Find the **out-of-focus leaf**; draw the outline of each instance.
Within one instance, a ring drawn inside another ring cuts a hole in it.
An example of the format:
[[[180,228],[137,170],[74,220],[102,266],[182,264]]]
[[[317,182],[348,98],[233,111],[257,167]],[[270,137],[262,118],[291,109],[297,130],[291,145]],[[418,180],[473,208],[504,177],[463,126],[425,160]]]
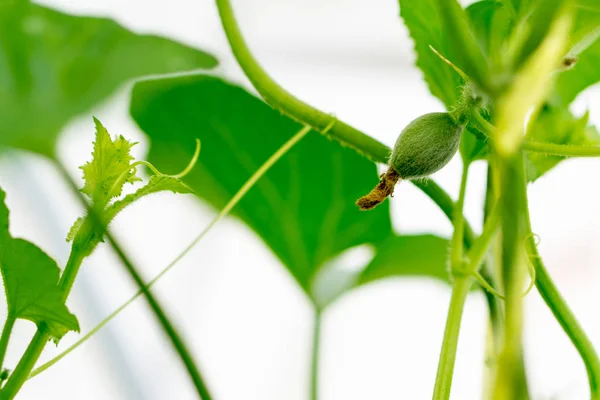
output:
[[[449,272],[447,268],[448,240],[431,235],[400,236],[390,235],[386,240],[379,244],[375,250],[376,256],[362,268],[349,267],[343,263],[336,260],[324,266],[316,275],[311,288],[312,297],[319,308],[323,308],[350,290],[374,281],[394,277],[426,277],[449,282]]]
[[[312,131],[271,169],[240,202],[233,211],[260,236],[279,258],[308,294],[311,281],[320,266],[346,249],[365,243],[378,243],[392,233],[387,202],[371,212],[360,212],[354,203],[358,197],[369,191],[378,181],[375,165],[350,149],[343,147]],[[197,75],[138,82],[135,86],[132,99],[132,115],[141,128],[149,135],[151,142],[149,160],[158,168],[165,171],[181,170],[194,151],[196,137],[201,139],[203,150],[197,165],[183,180],[200,197],[218,209],[222,208],[247,179],[287,140],[300,129],[301,125],[282,115],[242,89],[215,77]]]
[[[600,40],[597,39],[590,45],[579,55],[573,68],[563,72],[558,77],[556,83],[556,91],[563,105],[569,105],[577,96],[581,92],[588,87],[600,81],[600,68],[597,67],[600,65]],[[600,35],[600,13],[598,13],[596,29]]]
[[[529,140],[547,143],[567,145],[581,145],[596,146],[600,145],[600,135],[595,127],[588,125],[588,116],[587,114],[580,118],[575,118],[567,108],[560,106],[554,106],[550,104],[546,104],[540,111],[536,119],[529,124],[527,136]],[[563,157],[548,155],[542,153],[528,152],[526,157],[527,163],[527,176],[530,181],[534,181],[551,169],[565,158]]]
[[[6,294],[8,313],[9,317],[29,320],[37,324],[45,323],[48,327],[51,335],[57,340],[70,330],[79,332],[79,325],[76,317],[70,313],[65,304],[64,295],[58,286],[59,274],[59,269],[54,260],[33,244],[25,240],[11,237],[9,230],[9,211],[5,204],[5,192],[0,189],[0,265]]]
[[[28,2],[16,1],[0,6],[0,122],[0,145],[29,150],[48,156],[53,156],[56,138],[61,129],[71,118],[85,111],[108,96],[127,80],[144,75],[176,72],[186,70],[213,68],[217,62],[213,57],[205,53],[157,36],[134,34],[110,19],[72,16]]]
[[[501,47],[502,41],[507,38],[513,22],[508,11],[503,3],[494,1],[484,0],[472,4],[466,8],[466,13],[476,38],[483,51],[490,57],[499,56],[498,51]]]
[[[519,147],[523,139],[523,123],[528,112],[532,109],[537,110],[544,102],[553,83],[553,74],[557,65],[563,56],[567,43],[567,38],[571,28],[572,16],[570,12],[564,11],[558,14],[556,19],[552,22],[551,27],[542,42],[528,58],[526,62],[513,79],[510,86],[500,98],[497,105],[497,127],[498,136],[494,139],[497,150],[505,155],[513,154]]]
[[[361,273],[357,280],[357,286],[376,280],[392,276],[427,276],[448,282],[449,276],[447,265],[447,257],[449,245],[448,240],[431,235],[421,235],[417,236],[390,236],[385,242],[378,246],[376,255],[370,264]]]
[[[461,156],[464,162],[472,162],[478,160],[485,159],[489,153],[489,148],[486,137],[469,124],[462,134],[460,148]]]

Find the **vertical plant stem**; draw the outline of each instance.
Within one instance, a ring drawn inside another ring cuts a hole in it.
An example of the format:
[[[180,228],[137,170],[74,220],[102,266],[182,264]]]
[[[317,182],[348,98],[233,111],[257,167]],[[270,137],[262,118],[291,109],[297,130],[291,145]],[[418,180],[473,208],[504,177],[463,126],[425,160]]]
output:
[[[463,209],[468,177],[469,163],[464,162],[458,200],[454,207],[454,230],[451,243],[450,264],[451,275],[453,279],[452,292],[438,365],[433,397],[434,400],[444,400],[449,399],[451,388],[458,341],[463,310],[467,295],[472,283],[472,278],[464,273],[463,262],[463,249],[464,227]]]
[[[463,210],[466,191],[466,187],[468,179],[469,166],[470,166],[468,162],[464,162],[461,178],[461,181],[458,200],[454,212],[454,230],[452,238],[451,251],[451,269],[459,268],[463,260],[463,252],[464,224]]]
[[[522,286],[525,268],[523,264],[525,257],[524,245],[525,235],[525,181],[523,161],[523,156],[520,152],[509,158],[500,160],[501,194],[500,200],[502,228],[502,275],[505,294],[506,313],[505,318],[504,346],[498,361],[498,369],[494,386],[493,399],[500,400],[528,399],[528,396],[522,361]]]
[[[447,400],[450,396],[454,367],[456,356],[459,334],[464,306],[470,288],[473,281],[471,277],[467,276],[455,277],[452,286],[452,295],[449,307],[437,372],[433,396],[433,400]]]
[[[12,332],[16,319],[9,313],[5,321],[5,322],[0,339],[0,372],[3,370],[4,360]]]
[[[319,364],[320,353],[321,337],[321,332],[322,310],[316,308],[314,319],[313,335],[312,352],[311,365],[310,400],[317,400],[319,392],[319,371],[320,373]]]
[[[493,384],[496,373],[496,359],[501,347],[500,339],[502,332],[502,318],[503,314],[502,305],[491,292],[485,291],[487,296],[497,300],[488,306],[489,312],[489,316],[487,337],[485,353],[485,364],[486,368],[484,376],[483,393],[482,398],[486,399],[490,398],[493,388]],[[486,191],[484,206],[484,221],[487,224],[491,215],[493,204],[497,203],[497,197],[495,192],[494,175],[492,166],[489,163],[487,168]],[[488,254],[485,268],[491,274],[496,271],[495,258]],[[496,251],[497,240],[493,240],[490,244],[491,254]]]
[[[566,302],[561,295],[549,274],[537,249],[534,236],[532,232],[530,216],[527,208],[526,220],[528,236],[527,241],[527,250],[530,262],[534,265],[536,273],[536,285],[541,296],[553,314],[576,348],[584,363],[588,377],[590,392],[590,398],[593,400],[600,400],[600,361],[597,353],[593,345]]]

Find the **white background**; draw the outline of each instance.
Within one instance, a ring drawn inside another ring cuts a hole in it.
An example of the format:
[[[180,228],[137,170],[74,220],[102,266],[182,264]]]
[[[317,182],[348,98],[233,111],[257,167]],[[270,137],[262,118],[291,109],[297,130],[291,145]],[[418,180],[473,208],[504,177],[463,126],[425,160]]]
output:
[[[154,289],[191,347],[217,400],[307,400],[313,311],[308,301],[279,262],[247,227],[230,218],[218,226],[170,273]],[[443,109],[430,94],[413,64],[412,44],[400,20],[396,1],[322,0],[233,0],[242,30],[261,63],[291,92],[391,145],[402,127],[420,114]],[[390,279],[351,293],[332,305],[324,315],[319,396],[323,400],[393,399],[430,399],[449,298],[449,287],[424,279]],[[143,300],[139,300],[88,342],[48,371],[26,383],[19,399],[194,399],[194,391],[179,361]],[[600,321],[597,310],[600,299],[600,190],[596,171],[600,171],[600,160],[570,160],[560,166],[529,188],[534,230],[541,238],[540,250],[553,277],[595,345],[600,346]],[[48,162],[32,155],[12,154],[0,158],[0,184],[7,192],[13,234],[32,240],[64,265],[69,249],[63,238],[81,210]],[[161,34],[212,52],[222,61],[219,71],[231,79],[249,86],[231,56],[212,0],[149,0],[50,0],[43,2],[72,13],[110,16],[136,32]],[[212,218],[215,212],[190,196],[161,195],[144,199],[119,216],[112,227],[148,280],[169,262]],[[525,331],[526,361],[534,399],[589,399],[585,370],[577,354],[535,290],[525,300]],[[68,305],[78,316],[84,333],[88,331],[137,290],[106,245],[101,247],[84,265]],[[143,158],[148,144],[128,115],[130,83],[104,104],[73,120],[66,128],[60,142],[60,153],[75,177],[80,175],[76,167],[89,158],[93,136],[92,114],[98,116],[111,131],[141,141],[135,154]],[[481,294],[471,294],[467,302],[451,398],[462,400],[482,398],[486,317],[485,303]],[[451,234],[449,223],[425,196],[409,184],[400,185],[392,202],[394,225],[399,232]],[[480,226],[485,168],[476,163],[469,183],[466,213],[473,226]],[[14,366],[35,328],[30,322],[19,322],[7,359],[8,366]],[[456,159],[434,178],[455,197],[460,177],[460,161]],[[600,121],[598,95],[588,91],[577,100],[577,112],[590,108],[593,120]],[[48,360],[79,337],[70,332],[56,349],[50,344],[41,359]]]

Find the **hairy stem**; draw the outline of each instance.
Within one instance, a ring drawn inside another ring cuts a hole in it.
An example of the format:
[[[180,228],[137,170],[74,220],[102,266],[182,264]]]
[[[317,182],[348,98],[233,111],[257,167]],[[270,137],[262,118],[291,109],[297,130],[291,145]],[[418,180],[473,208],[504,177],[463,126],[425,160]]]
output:
[[[449,399],[450,395],[460,328],[464,306],[469,290],[473,281],[471,277],[467,276],[455,277],[452,287],[452,294],[447,316],[446,324],[438,366],[433,396],[433,400],[445,400]]]
[[[531,141],[524,141],[523,148],[528,151],[546,153],[544,154],[568,157],[600,157],[600,146],[589,146],[567,145],[556,144]]]
[[[313,332],[313,337],[312,352],[311,365],[310,400],[318,400],[319,384],[319,360],[320,352],[322,311],[318,309],[315,312]]]
[[[9,314],[6,319],[2,332],[0,339],[0,371],[2,371],[4,364],[4,360],[14,325],[16,321],[15,317]]]

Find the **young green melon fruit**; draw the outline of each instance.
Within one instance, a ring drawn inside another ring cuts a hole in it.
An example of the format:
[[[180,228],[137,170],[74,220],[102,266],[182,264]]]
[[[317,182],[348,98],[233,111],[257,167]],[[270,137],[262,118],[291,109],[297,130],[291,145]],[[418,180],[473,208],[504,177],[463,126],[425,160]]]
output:
[[[397,182],[402,179],[407,180],[427,177],[445,166],[457,152],[464,125],[457,123],[449,113],[428,113],[417,118],[407,125],[398,137],[388,163],[390,168],[382,175],[379,184],[367,195],[359,199],[356,204],[363,210],[372,209],[393,194],[394,188]]]

